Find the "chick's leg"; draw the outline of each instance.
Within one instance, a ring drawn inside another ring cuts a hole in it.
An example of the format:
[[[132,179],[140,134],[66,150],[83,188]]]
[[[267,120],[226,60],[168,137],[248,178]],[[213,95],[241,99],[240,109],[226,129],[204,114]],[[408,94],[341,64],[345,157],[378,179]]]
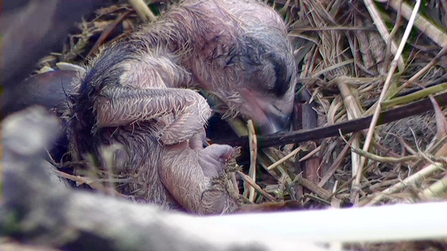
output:
[[[166,147],[163,159],[163,165],[159,171],[160,176],[163,183],[175,200],[190,212],[201,214],[219,214],[234,211],[238,205],[225,189],[225,185],[213,182],[213,179],[224,173],[226,161],[234,155],[235,151],[231,146],[215,144],[202,149],[192,150],[186,142],[178,145]]]
[[[211,115],[211,110],[204,98],[194,91],[185,89],[164,88],[139,89],[128,87],[114,86],[104,88],[95,103],[95,108],[98,127],[117,127],[121,125],[126,125],[134,123],[137,127],[139,122],[143,122],[152,121],[154,126],[154,134],[163,144],[170,145],[188,140],[192,136],[202,131],[204,126]]]

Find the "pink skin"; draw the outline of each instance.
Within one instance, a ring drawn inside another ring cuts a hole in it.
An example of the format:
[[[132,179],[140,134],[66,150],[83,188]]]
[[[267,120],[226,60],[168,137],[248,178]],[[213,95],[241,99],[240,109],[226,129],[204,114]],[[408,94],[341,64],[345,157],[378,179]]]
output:
[[[282,130],[281,126],[282,122],[276,123],[278,119],[285,118],[283,119],[288,119],[289,114],[291,114],[293,107],[293,101],[285,102],[281,102],[281,100],[275,100],[271,97],[261,96],[252,90],[245,88],[241,88],[240,91],[245,102],[240,109],[241,113],[245,115],[254,120],[261,129],[266,128],[268,130],[262,133],[273,133]]]
[[[220,185],[213,185],[213,179],[224,174],[226,167],[226,162],[235,155],[235,151],[231,146],[214,144],[204,148],[199,146],[199,142],[193,143],[191,141],[200,141],[202,144],[201,137],[192,136],[189,144],[185,142],[175,145],[164,147],[163,161],[164,165],[159,170],[161,180],[164,186],[178,203],[189,212],[201,214],[211,214],[231,212],[236,208],[236,202],[230,198],[224,187]],[[190,144],[196,147],[191,149]]]

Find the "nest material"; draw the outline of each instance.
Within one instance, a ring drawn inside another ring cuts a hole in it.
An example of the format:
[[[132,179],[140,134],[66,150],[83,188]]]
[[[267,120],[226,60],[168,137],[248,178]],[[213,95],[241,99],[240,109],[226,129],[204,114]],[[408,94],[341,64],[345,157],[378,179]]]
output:
[[[317,126],[324,126],[374,114],[378,104],[447,81],[447,58],[445,54],[447,43],[447,8],[444,1],[428,0],[413,25],[408,21],[413,10],[412,3],[395,1],[379,2],[339,0],[316,1],[312,0],[289,1],[278,0],[271,3],[284,17],[289,24],[291,38],[295,47],[295,54],[299,67],[301,88],[297,91],[307,90],[311,94],[312,108],[318,116]],[[257,142],[253,142],[251,150],[251,168],[243,170],[250,175],[238,175],[245,185],[241,189],[247,201],[256,202],[298,200],[304,208],[342,207],[348,205],[362,206],[375,204],[430,201],[446,198],[444,186],[438,183],[446,178],[447,172],[441,168],[445,163],[445,115],[427,113],[375,128],[367,153],[357,150],[364,148],[366,131],[299,145],[288,145],[255,152]],[[106,44],[134,30],[142,22],[129,4],[121,4],[98,10],[96,18],[77,25],[81,33],[71,35],[62,54],[54,54],[41,62],[40,66],[51,66],[58,61],[66,61],[78,64],[86,57],[95,52],[100,44]],[[158,14],[172,3],[158,1],[149,5]],[[381,245],[366,246],[367,250],[395,248]],[[405,245],[406,250],[414,250],[421,245]],[[424,170],[424,175],[415,179],[414,174]],[[352,248],[364,251],[365,246],[357,246]],[[412,26],[411,32],[406,37],[405,30]],[[390,101],[386,109],[396,107]],[[406,45],[399,51],[399,44]]]

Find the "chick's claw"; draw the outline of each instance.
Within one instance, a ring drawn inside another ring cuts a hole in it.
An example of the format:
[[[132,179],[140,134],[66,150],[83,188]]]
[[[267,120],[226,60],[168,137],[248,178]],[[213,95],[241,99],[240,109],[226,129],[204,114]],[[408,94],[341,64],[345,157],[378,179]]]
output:
[[[228,160],[236,155],[236,151],[229,145],[224,145],[214,144],[200,150],[197,150],[198,154],[198,161],[200,166],[201,166],[205,176],[209,178],[212,178],[216,177],[224,172],[226,168],[226,164]]]

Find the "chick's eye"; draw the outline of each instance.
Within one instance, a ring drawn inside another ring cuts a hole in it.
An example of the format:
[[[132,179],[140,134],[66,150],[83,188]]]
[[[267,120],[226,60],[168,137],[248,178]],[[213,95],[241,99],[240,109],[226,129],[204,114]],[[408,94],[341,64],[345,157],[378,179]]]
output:
[[[273,103],[273,107],[278,111],[281,113],[283,113],[282,109],[276,105],[274,104]]]
[[[285,95],[290,88],[292,83],[293,77],[295,71],[295,67],[289,56],[282,51],[278,52],[273,52],[265,55],[265,60],[269,62],[270,70],[270,77],[271,82],[265,85],[265,90],[277,97],[281,97]]]
[[[291,83],[292,77],[292,75],[287,71],[287,67],[281,66],[283,67],[278,67],[275,65],[276,80],[273,87],[271,91],[276,95],[279,96],[283,96],[289,89]]]

